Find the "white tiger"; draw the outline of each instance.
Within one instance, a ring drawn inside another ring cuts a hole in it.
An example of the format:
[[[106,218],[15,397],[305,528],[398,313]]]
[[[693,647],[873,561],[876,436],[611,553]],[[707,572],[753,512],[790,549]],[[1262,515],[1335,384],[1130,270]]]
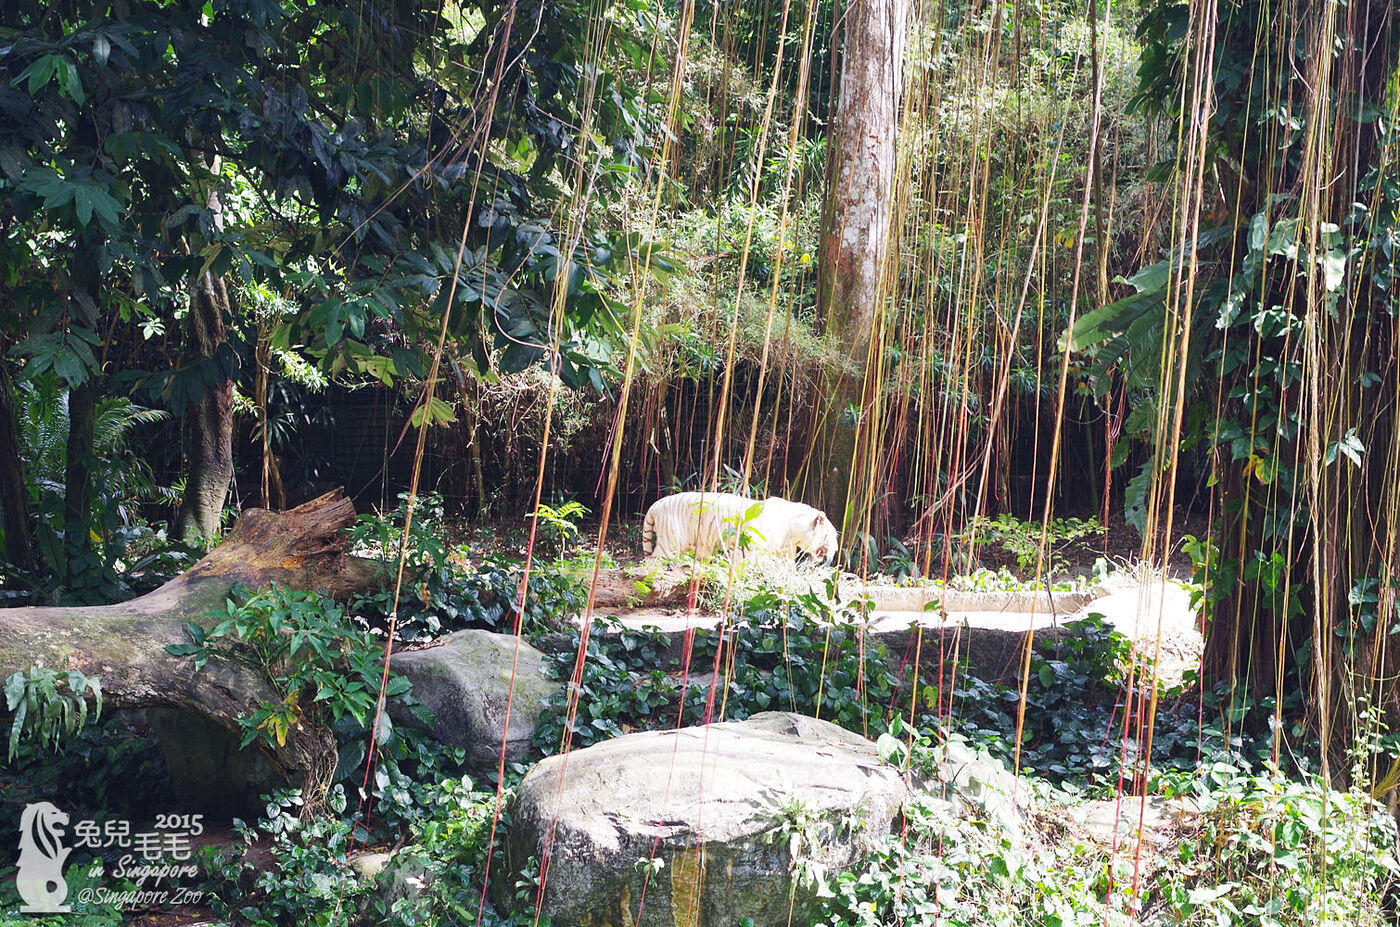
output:
[[[775,497],[760,501],[734,494],[691,491],[660,498],[647,511],[643,524],[643,552],[646,557],[673,558],[691,551],[698,559],[708,559],[719,549],[729,556],[740,550],[735,543],[740,525],[753,543],[774,554],[792,557],[800,552],[825,565],[833,559],[839,546],[838,532],[823,511],[804,504]]]

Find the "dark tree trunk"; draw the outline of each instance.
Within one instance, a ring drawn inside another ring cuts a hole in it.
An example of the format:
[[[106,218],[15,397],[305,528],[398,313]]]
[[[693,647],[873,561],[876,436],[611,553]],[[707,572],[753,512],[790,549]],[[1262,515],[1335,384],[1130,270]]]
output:
[[[1259,550],[1276,552],[1293,570],[1270,580],[1285,587],[1272,591],[1263,580],[1229,573],[1213,581],[1224,593],[1213,611],[1205,663],[1212,676],[1251,698],[1282,698],[1290,687],[1301,689],[1310,727],[1323,743],[1322,774],[1344,780],[1353,764],[1352,750],[1371,738],[1369,709],[1380,708],[1383,731],[1400,725],[1400,701],[1394,681],[1400,662],[1391,633],[1396,621],[1397,496],[1400,492],[1393,390],[1396,366],[1391,297],[1378,286],[1369,266],[1353,257],[1339,286],[1329,293],[1324,274],[1312,273],[1290,293],[1294,313],[1309,320],[1301,339],[1303,381],[1291,389],[1280,383],[1280,412],[1295,412],[1301,421],[1296,445],[1280,441],[1272,451],[1277,459],[1298,461],[1293,484],[1264,494],[1222,451],[1224,472],[1221,562],[1242,572]],[[1353,118],[1367,108],[1384,108],[1392,84],[1399,37],[1393,5],[1379,0],[1341,6],[1301,4],[1283,6],[1290,42],[1308,42],[1307,67],[1294,79],[1307,88],[1308,117],[1297,155],[1285,159],[1269,148],[1242,165],[1250,184],[1229,179],[1237,168],[1221,167],[1231,212],[1237,221],[1270,207],[1270,191],[1295,190],[1300,254],[1325,254],[1332,246],[1326,226],[1346,228],[1354,202],[1367,202],[1366,173],[1394,156],[1384,151],[1380,123]],[[1307,531],[1287,529],[1290,505],[1307,514]],[[1337,451],[1352,443],[1355,462]],[[1372,782],[1388,781],[1375,769]],[[1254,30],[1249,20],[1236,28]]]
[[[184,427],[188,457],[188,468],[185,493],[175,527],[176,535],[182,538],[208,538],[215,535],[232,480],[233,384],[228,371],[219,367],[220,347],[227,354],[225,318],[231,316],[232,306],[226,283],[222,278],[207,274],[199,280],[193,290],[188,317],[186,363],[208,364],[214,372],[200,399],[184,411]]]
[[[63,563],[58,566],[63,584],[79,599],[90,598],[102,583],[93,547],[93,501],[94,429],[100,370],[87,370],[80,384],[68,384],[68,429],[64,483]],[[75,253],[71,276],[70,304],[73,323],[96,331],[100,323],[102,287],[100,271],[100,241],[84,234]]]
[[[1374,706],[1382,711],[1382,730],[1395,730],[1400,721],[1400,702],[1395,685],[1397,662],[1394,646],[1397,525],[1394,513],[1396,487],[1400,486],[1393,395],[1383,386],[1364,386],[1363,372],[1376,376],[1381,384],[1393,384],[1397,373],[1391,297],[1370,278],[1358,289],[1347,276],[1336,317],[1318,311],[1318,329],[1323,333],[1313,405],[1320,449],[1347,440],[1349,428],[1365,449],[1356,466],[1340,458],[1315,470],[1310,487],[1316,583],[1314,615],[1316,725],[1324,743],[1323,772],[1348,776],[1350,750],[1374,736],[1365,711]],[[1354,111],[1358,101],[1383,108],[1393,83],[1397,45],[1396,15],[1392,3],[1373,0],[1331,10],[1343,34],[1353,37],[1333,63],[1340,73],[1333,105],[1344,112]],[[1382,129],[1378,122],[1340,119],[1325,144],[1336,165],[1317,180],[1315,219],[1343,223],[1354,202],[1364,199],[1364,172],[1385,160]],[[1318,308],[1326,304],[1327,293],[1314,276],[1311,299]],[[1327,54],[1325,33],[1314,55]],[[1371,782],[1383,781],[1383,770],[1373,769]]]
[[[93,548],[92,495],[93,443],[97,386],[96,373],[90,373],[79,386],[70,388],[68,395],[68,417],[69,429],[66,446],[63,545],[65,562],[63,566],[64,582],[70,589],[96,583],[97,577],[90,574],[97,568]]]
[[[9,563],[22,570],[28,571],[34,567],[32,534],[29,522],[28,501],[16,425],[14,388],[7,365],[0,359],[0,508],[3,512],[3,524],[5,539],[4,557]]]

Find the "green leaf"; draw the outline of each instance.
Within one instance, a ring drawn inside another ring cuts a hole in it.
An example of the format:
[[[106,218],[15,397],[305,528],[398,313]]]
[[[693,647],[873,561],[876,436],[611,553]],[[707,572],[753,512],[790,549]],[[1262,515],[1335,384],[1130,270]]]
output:
[[[1351,428],[1341,440],[1328,443],[1324,458],[1324,464],[1329,465],[1335,462],[1339,455],[1345,455],[1355,466],[1360,467],[1362,463],[1362,457],[1366,450],[1364,445],[1356,434],[1356,428]]]
[[[1268,220],[1266,212],[1262,211],[1251,217],[1249,240],[1249,247],[1251,251],[1259,252],[1264,250],[1269,240],[1268,227]]]
[[[99,218],[110,224],[117,224],[121,217],[124,209],[122,204],[105,190],[96,186],[91,186],[86,188],[92,208]]]
[[[1335,291],[1343,282],[1345,278],[1347,261],[1345,252],[1335,250],[1320,255],[1318,261],[1323,271],[1325,289],[1329,292]]]
[[[93,210],[93,203],[90,191],[85,187],[77,187],[74,191],[74,204],[79,223],[84,226],[90,223]]]
[[[24,697],[27,686],[27,679],[24,672],[16,672],[7,678],[4,688],[6,699],[6,711],[14,711]]]
[[[450,424],[455,418],[452,405],[436,397],[429,397],[427,404],[418,407],[411,416],[411,423],[413,427],[420,427],[425,420],[431,426]]]
[[[42,56],[33,62],[12,81],[11,86],[15,86],[28,78],[28,93],[32,96],[37,94],[52,79],[60,56],[50,54]]]
[[[1125,281],[1134,287],[1138,293],[1154,292],[1166,288],[1170,275],[1170,262],[1163,260],[1147,266],[1141,269],[1130,278]]]
[[[1150,459],[1144,462],[1138,473],[1130,480],[1125,488],[1124,513],[1125,521],[1142,535],[1145,531],[1148,501],[1154,475],[1154,460]]]
[[[1295,217],[1290,217],[1279,221],[1270,234],[1267,249],[1268,254],[1283,256],[1291,259],[1297,257],[1297,228],[1299,220]]]
[[[85,95],[79,71],[75,63],[64,56],[59,62],[57,69],[60,76],[60,82],[67,96],[79,104],[83,104],[85,100]]]
[[[376,742],[382,746],[391,743],[394,735],[394,726],[387,711],[379,712],[376,724]]]
[[[359,768],[364,761],[367,754],[367,745],[363,739],[357,739],[343,744],[339,749],[336,775],[338,779],[346,777]]]
[[[12,722],[8,747],[8,757],[13,759],[17,751],[28,714],[28,701],[22,699],[14,709],[14,716]]]

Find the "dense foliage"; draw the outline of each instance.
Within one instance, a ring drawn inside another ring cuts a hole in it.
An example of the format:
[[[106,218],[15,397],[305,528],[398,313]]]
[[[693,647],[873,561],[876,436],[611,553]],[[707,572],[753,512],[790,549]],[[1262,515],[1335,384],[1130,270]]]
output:
[[[284,508],[343,483],[365,513],[348,534],[353,553],[382,560],[379,590],[343,604],[298,589],[241,590],[166,650],[194,672],[232,656],[255,665],[271,697],[237,721],[244,746],[273,749],[311,731],[326,743],[325,781],[271,794],[240,836],[272,847],[261,871],[236,856],[206,860],[224,915],[250,923],[522,924],[482,900],[518,767],[473,784],[455,751],[415,724],[407,682],[382,673],[386,645],[420,645],[465,627],[526,636],[546,649],[560,689],[537,728],[532,759],[618,736],[782,709],[823,717],[878,741],[888,760],[931,775],[939,751],[960,745],[1058,805],[1144,793],[1190,810],[1173,855],[1151,879],[1059,821],[1035,822],[1051,846],[1017,845],[988,806],[954,826],[931,799],[910,804],[905,828],[848,873],[801,869],[825,901],[824,923],[1282,924],[1393,919],[1394,852],[1371,795],[1393,798],[1400,779],[1400,656],[1396,308],[1400,16],[1383,0],[936,3],[910,10],[897,119],[876,135],[899,143],[888,240],[855,243],[881,259],[866,344],[841,337],[848,320],[820,314],[818,278],[833,262],[843,80],[864,62],[849,3],[638,0],[202,0],[13,0],[0,19],[0,605],[90,605],[141,595],[193,562],[244,505]],[[589,610],[594,571],[640,549],[633,515],[662,493],[699,487],[820,502],[843,524],[844,568],[952,590],[1092,589],[1113,557],[1141,556],[1157,581],[1194,561],[1207,635],[1207,661],[1183,692],[1144,693],[1125,639],[1097,621],[1026,655],[1023,679],[994,681],[869,642],[862,603],[838,602],[839,578],[793,593],[741,568],[708,567],[700,605],[723,622],[686,640],[573,619]],[[161,762],[134,719],[103,714],[101,676],[49,667],[6,667],[4,810],[60,794],[77,807],[139,815],[164,799]],[[376,841],[410,845],[402,864],[427,874],[421,895],[395,894],[353,874],[352,857]],[[797,848],[824,835],[798,808],[773,834]],[[113,924],[120,912],[88,904],[74,922]],[[516,892],[523,911],[540,876],[526,871]],[[16,907],[0,872],[0,919]]]

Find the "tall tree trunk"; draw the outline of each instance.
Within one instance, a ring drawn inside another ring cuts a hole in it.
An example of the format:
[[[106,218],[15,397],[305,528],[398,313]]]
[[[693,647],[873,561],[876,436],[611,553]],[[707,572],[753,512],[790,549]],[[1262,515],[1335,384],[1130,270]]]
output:
[[[903,72],[908,0],[851,0],[846,12],[839,94],[829,143],[828,192],[824,210],[818,288],[818,310],[829,328],[841,334],[849,356],[863,363],[883,301],[882,287],[893,209],[896,168],[896,141]]]
[[[97,527],[93,522],[92,476],[94,461],[94,429],[100,370],[85,371],[82,381],[75,385],[70,383],[68,393],[68,430],[64,479],[63,560],[59,571],[72,599],[83,601],[103,597],[104,576],[93,549],[93,537]],[[95,331],[99,326],[102,285],[100,270],[100,241],[94,235],[84,234],[76,250],[71,274],[70,307],[72,323]]]
[[[182,538],[209,538],[217,533],[221,514],[233,477],[232,439],[233,423],[233,386],[229,371],[220,367],[220,349],[228,357],[225,318],[231,316],[233,308],[226,283],[222,278],[207,274],[193,288],[188,319],[186,357],[187,363],[210,365],[215,372],[200,398],[184,411],[184,428],[188,450],[188,468],[185,493],[176,525],[176,535]]]
[[[845,11],[840,85],[829,145],[827,198],[824,208],[818,288],[818,313],[843,343],[852,368],[831,386],[830,401],[816,432],[816,482],[806,491],[847,529],[863,523],[878,490],[872,478],[881,444],[881,424],[878,418],[878,373],[866,362],[873,342],[879,342],[886,296],[885,277],[894,209],[897,162],[896,141],[903,76],[908,0],[851,0]]]
[[[88,375],[79,386],[70,388],[68,395],[69,430],[66,447],[64,511],[64,527],[65,585],[83,584],[89,577],[84,576],[93,566],[92,478],[94,425],[97,388],[96,373]]]
[[[33,569],[33,541],[29,522],[28,501],[16,425],[15,396],[8,366],[0,359],[0,508],[3,512],[3,524],[5,540],[4,557],[9,563],[22,570],[27,571]]]

